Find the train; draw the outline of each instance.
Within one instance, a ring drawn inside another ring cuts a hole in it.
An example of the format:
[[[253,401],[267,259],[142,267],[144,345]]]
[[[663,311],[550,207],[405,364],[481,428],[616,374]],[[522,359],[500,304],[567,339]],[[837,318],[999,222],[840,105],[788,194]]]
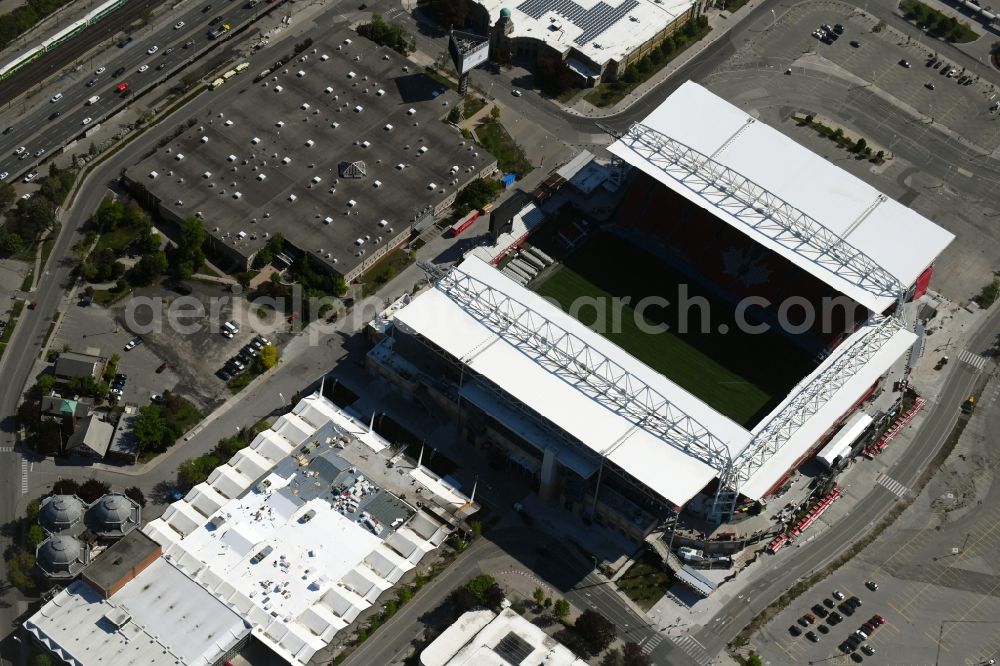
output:
[[[51,51],[89,27],[126,4],[129,0],[109,0],[93,10],[81,19],[74,22],[6,64],[0,67],[0,80],[4,80],[12,75],[22,67]]]

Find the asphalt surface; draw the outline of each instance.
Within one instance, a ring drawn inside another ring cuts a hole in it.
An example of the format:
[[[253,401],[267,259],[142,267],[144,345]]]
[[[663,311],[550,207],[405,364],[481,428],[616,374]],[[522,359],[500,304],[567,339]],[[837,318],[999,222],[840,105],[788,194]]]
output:
[[[793,585],[830,561],[873,526],[894,505],[897,496],[881,485],[875,485],[851,513],[799,550],[799,555],[769,577],[747,590],[743,597],[734,599],[720,609],[716,616],[724,620],[722,629],[703,628],[696,637],[712,655],[723,648],[747,623],[772,601]],[[959,407],[975,384],[979,371],[966,363],[953,364],[937,402],[928,406],[926,420],[909,447],[908,455],[886,470],[886,475],[911,488],[952,430],[960,413]],[[987,348],[1000,331],[1000,311],[994,311],[967,346],[971,349]]]
[[[13,132],[0,136],[0,173],[8,171],[7,181],[19,177],[30,169],[35,170],[64,145],[120,110],[137,94],[161,83],[180,68],[226,39],[211,40],[206,35],[210,20],[218,16],[233,28],[230,34],[272,7],[265,1],[250,9],[242,2],[208,3],[200,1],[184,2],[175,10],[156,17],[153,24],[132,33],[133,41],[123,48],[111,45],[102,53],[88,59],[78,71],[70,71],[32,97],[9,103],[0,114],[2,127],[13,127]],[[80,56],[101,39],[83,41]],[[13,152],[23,145],[29,157],[21,159]],[[125,94],[118,93],[117,86],[123,82],[130,84]],[[94,105],[86,103],[93,95],[101,98]],[[56,92],[63,94],[57,102],[49,101]],[[89,117],[93,121],[85,127],[81,122]],[[46,76],[50,71],[35,73],[40,77]],[[184,22],[183,28],[174,29],[178,22]],[[195,44],[186,49],[182,46],[191,41]],[[147,53],[154,45],[158,49],[152,54]],[[33,155],[40,149],[46,152],[40,156]],[[144,65],[149,68],[141,73],[137,70]],[[124,70],[120,75],[113,74],[120,69]],[[87,84],[96,79],[93,87]],[[58,111],[59,117],[51,118]]]

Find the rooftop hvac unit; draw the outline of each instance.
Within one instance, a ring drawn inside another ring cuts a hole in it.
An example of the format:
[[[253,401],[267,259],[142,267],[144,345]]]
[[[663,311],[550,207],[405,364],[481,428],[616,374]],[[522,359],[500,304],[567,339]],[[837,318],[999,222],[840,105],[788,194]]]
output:
[[[343,41],[343,44],[348,45],[350,45],[352,42],[353,41],[349,38],[345,38]]]
[[[203,178],[207,179],[211,177],[211,175],[212,175],[210,171],[207,171],[202,174]]]
[[[274,91],[277,93],[279,93],[283,91],[283,87],[279,85],[277,85],[274,87]]]
[[[431,182],[431,183],[428,184],[427,189],[430,190],[435,190],[437,186],[436,183]]]
[[[338,260],[335,256],[332,260],[332,263],[336,264],[338,261]]]
[[[175,160],[178,161],[180,161],[184,159],[184,155],[181,153],[177,153],[175,156]]]
[[[299,107],[303,110],[307,110],[310,108],[311,108],[309,104],[305,102]]]
[[[301,78],[305,76],[305,72],[301,70],[300,70],[296,72],[297,77]]]
[[[402,163],[398,163],[395,168],[401,171],[405,169],[406,165]]]
[[[326,54],[322,54],[319,58],[323,61],[327,61],[329,58],[330,57]]]
[[[230,154],[227,158],[228,161],[231,162],[235,162],[237,159],[236,155]]]
[[[291,202],[293,202],[297,200],[297,196],[294,194],[290,194],[288,197],[288,201]]]
[[[158,173],[155,171],[150,171],[148,175],[150,179],[154,179],[158,177]]]
[[[232,120],[226,120],[224,124],[227,127],[229,127],[233,125],[234,124]]]
[[[242,231],[239,231],[237,235],[240,240],[241,240],[245,239],[247,235],[246,232],[241,230]]]
[[[267,178],[266,174],[262,173],[261,173],[257,175],[257,180],[263,182]]]
[[[393,129],[393,125],[391,124],[387,124],[384,126],[384,130],[386,131],[390,131]]]
[[[195,213],[195,217],[201,219],[203,218],[203,214],[202,211],[196,211]]]
[[[360,247],[361,246],[365,243],[365,239],[359,237],[355,240],[355,244]]]
[[[287,156],[286,156],[282,158],[282,164],[288,165],[291,161],[291,158]]]
[[[333,93],[334,88],[327,86],[324,90],[325,93],[329,94]]]
[[[200,139],[201,143],[207,143],[209,140],[207,136],[202,136]]]
[[[305,142],[305,146],[311,148],[314,144],[315,142],[312,140],[310,139]]]
[[[242,193],[238,191],[237,191],[233,193],[232,197],[235,199],[239,199],[242,197]]]
[[[283,120],[280,120],[275,123],[276,127],[281,128],[283,127],[285,123]]]
[[[370,141],[366,140],[364,141],[362,141],[360,145],[364,148],[368,149],[371,145]]]
[[[382,219],[378,222],[378,226],[380,227],[384,227],[387,226],[388,222],[386,221],[388,220]]]
[[[176,199],[175,205],[180,206],[184,205],[183,204],[183,200],[178,199],[177,201]]]
[[[361,113],[363,111],[363,107],[360,105],[358,105],[354,107],[354,111],[357,113]]]
[[[331,128],[335,129],[339,127],[339,123],[337,122],[332,122],[331,124]]]
[[[312,178],[311,181],[313,184],[318,184],[320,181],[321,183],[322,178],[318,176],[316,176]]]
[[[373,184],[373,187],[376,188],[376,189],[381,187],[382,186],[382,182],[379,180],[375,180]]]
[[[358,203],[354,200],[352,199],[348,201],[347,204],[350,207],[355,207],[357,204]]]
[[[411,115],[415,115],[416,111],[414,108],[410,108],[407,110],[407,114],[413,116]]]
[[[261,139],[258,137],[253,137],[251,140],[251,144],[256,145],[260,143]]]
[[[453,174],[457,173],[460,169],[461,168],[457,165],[453,165],[450,170],[450,173]]]
[[[349,71],[347,75],[347,76],[348,79],[352,79],[356,77],[356,73],[352,71]]]
[[[333,218],[328,216],[323,219],[323,222],[328,225],[329,225],[333,223]]]
[[[426,146],[421,146],[418,150],[419,153],[422,154],[426,153],[428,151],[428,147]]]
[[[378,91],[377,89],[376,95],[381,97],[385,95],[385,90],[383,89],[379,89]]]

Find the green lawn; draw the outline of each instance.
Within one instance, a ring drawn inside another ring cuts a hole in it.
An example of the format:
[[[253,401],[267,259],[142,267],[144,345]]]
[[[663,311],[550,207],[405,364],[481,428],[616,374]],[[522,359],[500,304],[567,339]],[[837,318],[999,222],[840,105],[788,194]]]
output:
[[[957,43],[966,43],[974,41],[979,38],[980,34],[973,30],[970,25],[946,14],[918,0],[903,0],[899,7],[906,17],[919,25],[925,26],[929,35],[941,37],[950,42]]]
[[[125,249],[134,239],[134,230],[126,228],[120,228],[101,235],[92,253],[95,256],[105,249],[110,249],[116,253],[122,253]]]
[[[572,254],[536,291],[542,296],[554,298],[564,310],[572,313],[572,303],[582,296],[590,298],[581,302],[576,317],[590,327],[599,321],[594,301],[610,304],[612,297],[630,298],[630,303],[621,305],[621,317],[616,317],[613,305],[602,307],[602,318],[606,323],[600,332],[628,352],[736,422],[750,428],[816,365],[813,361],[785,338],[775,333],[753,335],[737,332],[732,305],[718,299],[661,263],[658,259],[614,235],[606,234],[591,239]],[[679,285],[686,285],[688,298],[704,297],[709,303],[710,332],[700,332],[701,308],[693,307],[688,310],[689,331],[683,333],[679,327],[679,307],[651,305],[639,321],[632,306],[648,296],[662,297],[674,305],[679,301]],[[641,320],[650,325],[665,325],[669,328],[663,333],[642,331]],[[731,333],[723,334],[717,332],[724,324]]]
[[[506,131],[502,124],[491,119],[485,119],[477,125],[475,133],[479,142],[487,151],[496,156],[499,168],[503,173],[513,172],[518,174],[518,179],[522,178],[534,168],[528,161],[523,152]]]
[[[645,553],[642,557],[633,564],[617,582],[618,587],[634,602],[644,610],[648,610],[662,597],[672,584],[673,580],[669,572],[665,571],[652,555]]]

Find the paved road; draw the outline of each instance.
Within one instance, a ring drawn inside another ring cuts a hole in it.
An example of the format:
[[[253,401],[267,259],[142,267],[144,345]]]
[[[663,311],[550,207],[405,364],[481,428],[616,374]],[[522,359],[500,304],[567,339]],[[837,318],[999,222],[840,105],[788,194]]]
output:
[[[899,498],[888,489],[877,484],[853,511],[800,550],[798,555],[772,577],[762,581],[747,591],[743,598],[733,599],[720,610],[715,617],[732,618],[720,633],[705,627],[696,636],[712,654],[720,650],[754,617],[772,601],[798,581],[825,565],[878,521]],[[957,421],[961,402],[968,396],[980,372],[968,364],[958,363],[953,365],[937,402],[929,406],[926,419],[909,447],[909,452],[885,473],[907,487],[911,487],[937,452]],[[987,348],[1000,331],[1000,311],[994,311],[967,346],[971,349]]]
[[[261,12],[274,7],[265,1],[251,9],[241,2],[219,3],[206,13],[202,10],[211,4],[187,0],[175,10],[161,13],[151,25],[133,33],[134,41],[123,48],[109,47],[105,52],[88,58],[79,72],[68,73],[36,95],[6,104],[0,115],[2,127],[14,127],[10,134],[0,136],[0,172],[9,172],[7,179],[11,180],[38,166],[70,141],[83,135],[87,128],[81,122],[86,118],[92,118],[91,126],[114,114],[131,99],[131,95],[158,84],[194,58],[220,42],[206,38],[206,30],[210,20],[218,16],[235,29],[258,18]],[[15,148],[27,147],[28,158],[22,159],[14,155]],[[131,89],[123,95],[117,92],[117,84],[127,82]],[[54,103],[49,100],[57,92],[64,96]],[[85,104],[94,95],[100,100],[92,105]],[[149,68],[142,74],[137,71],[142,64]],[[40,157],[33,156],[40,148],[46,152]],[[185,24],[180,30],[174,27],[180,20]],[[154,45],[158,50],[153,54],[147,53]],[[191,41],[195,44],[186,49],[182,46]],[[62,115],[53,119],[51,115],[58,112]],[[96,79],[93,87],[87,84]]]

